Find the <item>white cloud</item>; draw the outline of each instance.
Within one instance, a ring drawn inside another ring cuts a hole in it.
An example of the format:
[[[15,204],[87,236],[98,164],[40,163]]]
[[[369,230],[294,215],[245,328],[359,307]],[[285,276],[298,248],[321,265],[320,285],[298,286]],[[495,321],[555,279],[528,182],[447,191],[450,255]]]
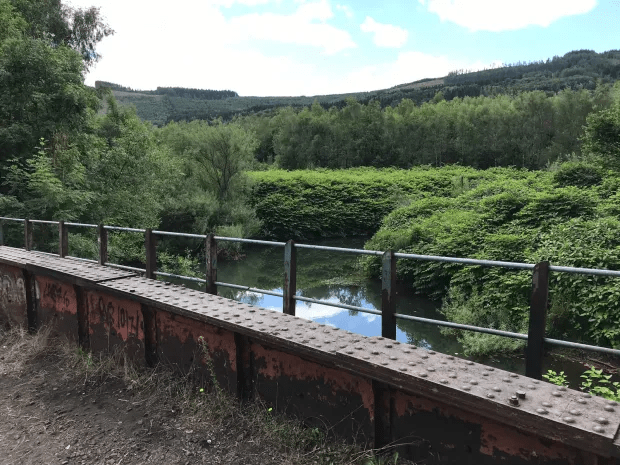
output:
[[[520,29],[532,25],[546,27],[562,17],[587,13],[596,6],[598,0],[458,0],[418,0],[421,4],[427,6],[428,11],[436,13],[442,21],[449,21],[474,31],[482,30],[495,32]]]
[[[408,36],[408,32],[400,27],[389,24],[384,24],[376,22],[373,18],[367,16],[364,21],[360,26],[360,28],[363,32],[372,33],[374,34],[373,42],[380,47],[400,48],[406,43]]]
[[[346,5],[338,4],[336,4],[336,9],[343,12],[347,18],[352,18],[354,15],[352,8]]]
[[[429,77],[442,77],[457,69],[479,70],[486,66],[481,62],[468,62],[464,60],[454,59],[443,56],[436,56],[416,51],[400,52],[394,62],[361,67],[349,73],[346,80],[349,84],[349,91],[364,91],[378,89],[383,89]]]
[[[330,25],[326,21],[334,16],[327,0],[317,2],[301,4],[295,13],[288,15],[269,13],[259,14],[255,13],[231,18],[226,33],[223,37],[231,43],[253,40],[263,40],[287,44],[304,45],[320,48],[324,53],[331,55],[357,46],[348,32]]]

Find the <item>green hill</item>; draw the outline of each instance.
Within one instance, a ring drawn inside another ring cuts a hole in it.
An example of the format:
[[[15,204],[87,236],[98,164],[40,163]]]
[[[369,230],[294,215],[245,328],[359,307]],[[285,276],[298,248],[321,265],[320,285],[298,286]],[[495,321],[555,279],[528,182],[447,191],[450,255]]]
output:
[[[514,94],[525,91],[540,90],[553,94],[568,88],[575,90],[583,89],[594,90],[598,83],[612,83],[620,78],[620,49],[599,53],[589,50],[571,51],[561,57],[556,56],[545,61],[512,64],[502,67],[473,72],[461,70],[455,71],[442,78],[430,78],[403,84],[387,89],[359,93],[290,97],[241,97],[235,92],[177,88],[158,88],[152,91],[138,91],[116,84],[98,81],[96,87],[110,87],[120,105],[135,105],[138,116],[159,126],[171,121],[209,120],[220,117],[226,120],[238,114],[248,114],[268,111],[274,108],[286,106],[298,107],[309,106],[316,100],[325,108],[335,106],[340,108],[344,106],[347,98],[354,98],[363,104],[376,99],[383,107],[396,105],[405,97],[419,105],[434,98],[439,91],[445,100],[451,100],[456,97],[471,97],[504,94]]]

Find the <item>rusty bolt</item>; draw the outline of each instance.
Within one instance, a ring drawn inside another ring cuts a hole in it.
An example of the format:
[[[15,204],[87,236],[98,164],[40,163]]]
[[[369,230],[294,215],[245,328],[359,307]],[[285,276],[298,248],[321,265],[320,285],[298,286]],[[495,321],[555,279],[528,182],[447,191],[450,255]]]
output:
[[[519,404],[519,400],[517,396],[515,395],[514,395],[509,398],[509,403],[514,406],[518,406]]]
[[[526,392],[524,391],[519,390],[515,392],[517,393],[516,394],[519,399],[525,399],[526,395]]]

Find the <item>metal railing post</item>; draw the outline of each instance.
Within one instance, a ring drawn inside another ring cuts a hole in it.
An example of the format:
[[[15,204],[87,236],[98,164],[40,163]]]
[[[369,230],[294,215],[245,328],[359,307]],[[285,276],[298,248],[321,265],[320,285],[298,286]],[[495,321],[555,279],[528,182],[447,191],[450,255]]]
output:
[[[206,275],[205,292],[213,295],[217,295],[217,287],[216,283],[217,279],[217,246],[214,234],[211,233],[207,235],[205,246],[206,254]]]
[[[155,272],[157,271],[156,254],[156,238],[150,227],[145,230],[145,239],[146,261],[146,278],[151,279],[156,279]]]
[[[532,277],[532,288],[527,346],[526,351],[526,376],[537,379],[542,379],[542,368],[544,352],[544,342],[548,302],[549,280],[549,261],[544,261],[535,265]]]
[[[25,250],[29,251],[32,247],[32,224],[28,218],[27,217],[24,221],[24,244]]]
[[[382,335],[383,337],[395,340],[396,336],[395,298],[394,298],[396,278],[396,259],[392,250],[384,252],[382,259],[382,289],[381,293],[382,301]]]
[[[68,254],[68,226],[65,225],[63,220],[60,220],[58,224],[59,234],[59,258],[65,258]]]
[[[3,225],[4,227],[4,221],[2,220],[0,220],[0,246],[3,246],[4,244],[4,230]]]
[[[284,261],[284,277],[283,300],[283,313],[295,316],[295,308],[296,282],[296,250],[294,240],[288,240],[285,246]]]
[[[98,251],[99,253],[98,264],[102,266],[106,264],[108,257],[108,235],[106,230],[103,224],[99,224],[97,227],[98,239]]]

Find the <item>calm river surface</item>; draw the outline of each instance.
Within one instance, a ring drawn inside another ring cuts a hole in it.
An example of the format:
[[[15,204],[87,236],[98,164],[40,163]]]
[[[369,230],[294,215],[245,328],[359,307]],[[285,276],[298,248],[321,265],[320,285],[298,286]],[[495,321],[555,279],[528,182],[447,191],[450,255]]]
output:
[[[360,256],[346,253],[303,249],[297,249],[297,294],[330,302],[337,302],[377,310],[381,309],[381,282],[364,278],[357,266]],[[251,246],[244,248],[245,258],[238,260],[218,260],[218,281],[278,292],[282,293],[284,251],[283,247]],[[356,312],[325,305],[296,301],[296,316],[368,336],[381,336],[381,316]],[[442,335],[438,326],[397,319],[397,340],[417,346],[463,357],[461,344],[454,338]],[[397,289],[396,312],[441,320],[445,319],[439,310],[441,303],[418,296],[401,284]],[[282,312],[282,298],[218,286],[218,292],[223,296],[276,311]],[[544,370],[565,371],[573,388],[578,388],[580,375],[585,369],[583,365],[557,357],[547,356]],[[479,358],[473,360],[507,370],[520,373],[525,373],[525,362],[522,356]],[[316,244],[338,247],[362,248],[366,238],[349,238],[337,240],[327,240]],[[184,281],[185,286],[200,288]]]

